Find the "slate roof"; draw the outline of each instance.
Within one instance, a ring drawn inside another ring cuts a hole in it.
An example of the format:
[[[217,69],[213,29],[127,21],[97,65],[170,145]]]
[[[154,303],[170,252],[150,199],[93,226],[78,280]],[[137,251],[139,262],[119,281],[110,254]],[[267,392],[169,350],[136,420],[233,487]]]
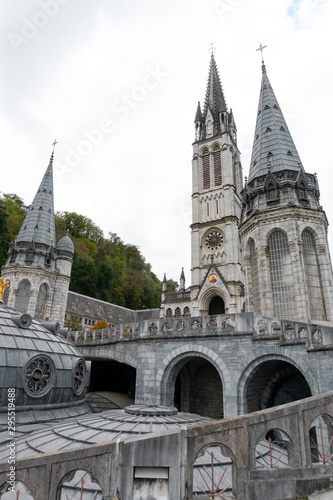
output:
[[[87,416],[65,423],[56,425],[52,428],[44,429],[19,437],[16,441],[16,460],[35,457],[41,454],[72,450],[96,444],[103,444],[119,440],[126,441],[141,435],[179,429],[188,425],[208,422],[212,419],[189,413],[179,413],[175,408],[163,407],[148,407],[144,405],[134,405],[122,410],[112,410],[97,414]],[[0,449],[0,462],[8,461],[8,447],[3,445]]]
[[[262,68],[262,80],[259,101],[257,118],[253,146],[249,177],[249,182],[254,178],[258,176],[267,174],[269,170],[275,172],[287,169],[299,172],[302,168],[301,161],[281,110],[267,75],[266,67],[263,63]]]
[[[77,395],[73,391],[73,370],[76,363],[83,358],[78,349],[69,342],[59,333],[50,331],[46,326],[52,327],[51,322],[44,325],[27,314],[23,314],[8,306],[0,303],[0,408],[7,407],[7,387],[15,387],[15,403],[17,412],[16,417],[17,422],[27,423],[30,419],[27,415],[21,418],[20,412],[27,413],[26,407],[30,410],[49,410],[61,407],[74,405],[84,401],[85,391]],[[38,376],[43,372],[44,378],[44,369],[52,373],[46,385],[47,390],[34,393],[29,381],[35,381],[34,376]],[[6,414],[0,411],[0,429],[7,423]],[[38,366],[31,365],[35,359]],[[61,417],[70,416],[61,412]],[[79,412],[69,413],[76,416]],[[56,418],[53,414],[49,418]]]
[[[17,242],[29,242],[42,243],[48,246],[55,245],[55,222],[54,207],[53,184],[53,153],[52,155],[49,164],[36,194],[27,214],[22,226],[16,239]]]

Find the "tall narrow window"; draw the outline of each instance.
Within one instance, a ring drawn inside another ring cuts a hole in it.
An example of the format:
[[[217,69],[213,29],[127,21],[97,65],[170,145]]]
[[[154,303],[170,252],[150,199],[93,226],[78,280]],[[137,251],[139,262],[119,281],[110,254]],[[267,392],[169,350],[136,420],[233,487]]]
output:
[[[210,161],[209,152],[208,150],[204,150],[203,155],[203,160],[202,158],[203,164],[203,188],[206,189],[210,188]]]
[[[45,283],[40,286],[36,305],[35,312],[35,317],[39,319],[44,319],[44,315],[46,302],[47,294],[47,286]]]
[[[313,234],[308,230],[304,230],[302,234],[303,248],[303,253],[305,273],[306,283],[308,295],[311,321],[312,320],[326,321],[326,312],[323,294],[320,271]]]
[[[268,249],[270,270],[273,306],[273,315],[279,317],[287,319],[293,319],[295,316],[295,303],[293,282],[291,260],[288,245],[287,237],[283,231],[275,230],[270,236],[268,240]]]
[[[258,262],[257,253],[255,248],[255,244],[252,239],[249,244],[250,257],[251,275],[252,289],[252,293],[253,309],[256,314],[261,314],[260,294],[259,281]]]
[[[25,314],[28,310],[30,295],[31,286],[29,281],[27,280],[23,280],[20,284],[17,293],[15,305],[15,309]]]
[[[207,217],[209,217],[209,202],[207,202]]]
[[[220,150],[216,150],[213,154],[214,162],[214,182],[215,186],[218,186],[222,184],[221,162],[221,152]]]

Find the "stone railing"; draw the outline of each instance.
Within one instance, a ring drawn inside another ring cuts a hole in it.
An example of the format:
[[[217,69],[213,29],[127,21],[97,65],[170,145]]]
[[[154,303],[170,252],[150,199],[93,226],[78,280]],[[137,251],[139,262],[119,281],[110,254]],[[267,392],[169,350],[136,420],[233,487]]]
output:
[[[135,323],[128,323],[114,325],[109,328],[100,330],[91,330],[68,333],[68,339],[78,345],[94,345],[124,341],[133,341],[146,338],[178,337],[227,336],[239,336],[249,335],[256,341],[279,340],[282,345],[304,344],[309,350],[333,349],[333,328],[329,326],[295,322],[259,316],[252,313],[239,313],[223,315],[193,317],[169,318],[153,320],[146,320]]]

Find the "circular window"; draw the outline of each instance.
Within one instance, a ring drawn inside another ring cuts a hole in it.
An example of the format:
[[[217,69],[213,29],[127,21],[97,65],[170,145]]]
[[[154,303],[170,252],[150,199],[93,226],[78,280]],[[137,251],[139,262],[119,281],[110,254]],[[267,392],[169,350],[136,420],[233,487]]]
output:
[[[56,373],[53,361],[48,356],[36,356],[27,363],[23,371],[23,383],[25,392],[32,397],[39,397],[45,395],[53,386],[55,379]]]
[[[73,374],[73,390],[76,395],[78,395],[82,393],[84,389],[85,385],[86,373],[86,365],[84,359],[79,359],[81,360],[78,360],[75,366]]]
[[[224,237],[221,231],[216,230],[211,232],[206,236],[205,240],[205,244],[207,248],[211,251],[214,251],[220,249],[223,245],[224,241]]]

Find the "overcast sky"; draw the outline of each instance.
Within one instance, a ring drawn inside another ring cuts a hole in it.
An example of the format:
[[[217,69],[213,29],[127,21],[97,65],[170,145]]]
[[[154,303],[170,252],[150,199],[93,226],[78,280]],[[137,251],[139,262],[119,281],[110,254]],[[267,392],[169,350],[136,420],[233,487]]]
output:
[[[1,58],[2,73],[0,83],[1,112],[0,125],[1,192],[19,194],[27,205],[31,203],[48,163],[54,138],[58,141],[55,153],[55,211],[76,211],[91,218],[107,235],[109,231],[117,233],[125,242],[137,245],[160,279],[166,274],[177,281],[183,266],[190,286],[191,163],[195,113],[198,100],[204,99],[210,57],[209,44],[215,41],[215,55],[227,103],[233,110],[238,130],[238,144],[241,151],[244,176],[248,174],[261,79],[260,43],[267,45],[264,54],[268,75],[287,122],[306,171],[318,173],[322,204],[333,225],[332,164],[333,70],[332,66],[333,30],[331,0],[139,0],[0,0]]]

